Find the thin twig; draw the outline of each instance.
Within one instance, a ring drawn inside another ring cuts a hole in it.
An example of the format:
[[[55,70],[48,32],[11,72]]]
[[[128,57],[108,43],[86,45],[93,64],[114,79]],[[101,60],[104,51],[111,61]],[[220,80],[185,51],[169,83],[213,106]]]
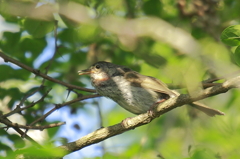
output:
[[[92,95],[89,95],[80,97],[64,103],[60,104],[55,104],[57,105],[45,114],[31,123],[30,125],[29,123],[30,126],[35,124],[39,122],[44,120],[45,118],[51,114],[56,110],[65,106],[70,105],[76,102],[87,99],[91,98],[100,97],[100,95],[96,94]]]
[[[55,22],[54,29],[54,38],[55,36],[54,45],[54,52],[52,57],[48,62],[48,64],[45,68],[45,73],[43,74],[47,75],[50,68],[54,60],[57,53],[58,48],[57,43],[57,29],[58,21],[57,20],[53,21]],[[43,78],[42,83],[43,86],[45,82],[45,78]],[[27,128],[25,131],[25,135],[28,131],[28,130]]]
[[[25,138],[31,142],[38,147],[41,148],[42,146],[36,142],[36,141],[26,134],[19,128],[17,127],[12,127],[15,131],[19,133],[21,136],[22,138],[24,135],[24,139]],[[5,121],[6,119],[6,121],[11,123],[11,122],[8,118],[4,118]],[[9,128],[8,125],[7,128]]]
[[[34,90],[35,91],[30,92],[24,96],[20,102],[17,106],[17,107],[21,107],[26,100],[28,98],[36,93],[44,88],[44,87],[42,84],[41,86]]]
[[[55,22],[54,29],[54,38],[55,36],[54,45],[54,51],[53,55],[49,61],[48,60],[48,64],[45,68],[45,73],[43,73],[47,75],[48,71],[49,71],[49,69],[51,66],[53,62],[53,60],[54,60],[58,50],[57,41],[57,29],[58,21],[57,20],[53,21]]]
[[[67,91],[75,93],[78,97],[82,97],[83,95],[80,93],[79,93],[76,91],[72,89],[67,89]]]
[[[97,111],[99,119],[99,124],[100,128],[101,128],[105,127],[103,125],[103,119],[102,114],[99,103],[96,104],[97,108]],[[101,149],[103,154],[104,154],[106,150],[105,145],[105,144],[103,141],[101,144]]]
[[[97,111],[99,119],[99,126],[101,127],[105,127],[103,125],[103,121],[102,114],[99,104],[99,103],[96,104],[97,110]]]
[[[233,72],[226,75],[215,78],[207,79],[209,80],[205,80],[201,83],[205,84],[214,82],[220,80],[225,79],[236,76],[237,75],[240,73],[240,70]]]
[[[16,113],[18,113],[22,111],[31,107],[32,107],[38,103],[43,101],[44,99],[48,94],[51,90],[50,88],[38,101],[34,102],[33,102],[27,106],[23,107],[24,108],[18,107],[17,107],[13,110],[12,111],[1,116],[0,118],[3,117],[7,117],[12,115]]]
[[[59,126],[66,124],[66,122],[63,122],[55,123],[43,126],[32,126],[22,125],[15,123],[13,123],[5,119],[1,118],[0,117],[0,122],[3,123],[9,127],[17,128],[28,129],[43,130],[47,128],[51,128]]]

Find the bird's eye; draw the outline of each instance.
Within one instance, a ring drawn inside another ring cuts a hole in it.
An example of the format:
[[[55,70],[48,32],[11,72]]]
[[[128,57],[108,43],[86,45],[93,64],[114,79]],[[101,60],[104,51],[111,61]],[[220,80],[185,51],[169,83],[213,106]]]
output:
[[[100,65],[96,65],[95,67],[96,69],[100,69]]]

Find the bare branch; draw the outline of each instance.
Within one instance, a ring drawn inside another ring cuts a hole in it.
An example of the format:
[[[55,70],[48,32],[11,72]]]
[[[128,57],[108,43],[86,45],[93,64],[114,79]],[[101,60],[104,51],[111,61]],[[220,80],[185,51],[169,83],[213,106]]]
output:
[[[28,140],[38,147],[41,148],[41,145],[39,144],[33,139],[22,131],[22,130],[17,127],[11,127],[22,136],[20,137],[24,137],[23,136]],[[11,121],[7,118],[3,118],[5,121],[6,119],[6,121],[11,123]],[[7,128],[9,128],[8,125]],[[3,128],[5,128],[4,126]]]
[[[38,101],[34,102],[33,101],[30,105],[23,107],[24,108],[19,107],[22,101],[20,103],[18,107],[17,107],[12,111],[1,116],[2,117],[7,117],[12,115],[16,113],[18,113],[24,110],[34,106],[35,105],[40,102],[42,102],[47,95],[51,90],[50,88]]]
[[[50,81],[54,82],[67,87],[72,89],[76,89],[88,92],[93,92],[94,94],[95,90],[91,89],[89,89],[81,87],[74,85],[69,84],[64,82],[57,79],[55,79],[43,73],[42,73],[38,70],[32,68],[12,58],[8,56],[2,52],[0,50],[0,57],[2,57],[3,58],[5,62],[10,62],[17,65],[18,66],[33,73],[37,76],[39,76]]]
[[[29,97],[34,94],[38,91],[44,87],[42,86],[41,86],[35,90],[34,91],[29,93],[25,96],[23,98],[20,102],[18,106],[12,111],[3,115],[1,114],[0,118],[0,122],[4,123],[7,127],[11,127],[17,132],[21,135],[21,137],[25,138],[31,142],[39,147],[41,146],[34,140],[24,132],[20,129],[18,129],[22,127],[20,127],[15,126],[14,128],[13,123],[6,117],[13,115],[13,114],[21,112],[21,111],[29,108],[34,106],[36,104],[44,100],[44,99],[50,91],[51,89],[48,90],[38,101],[34,102],[33,102],[29,105],[25,107],[22,108],[19,106],[23,105],[24,101]]]
[[[62,107],[73,104],[74,103],[82,100],[91,98],[100,97],[100,95],[96,94],[92,95],[89,95],[80,97],[64,103],[60,104],[55,104],[57,105],[45,114],[31,123],[30,125],[33,125],[37,123],[38,122],[42,121],[48,116],[56,110]]]
[[[240,72],[240,70],[236,71],[226,75],[220,77],[214,78],[209,79],[202,82],[203,86],[205,84],[207,84],[220,80],[230,78],[235,76],[239,74]]]
[[[20,102],[17,106],[22,106],[23,104],[26,100],[28,98],[36,93],[44,88],[44,86],[42,85],[35,90],[31,92],[30,92],[24,96]]]
[[[43,126],[31,126],[21,125],[16,123],[12,123],[12,122],[3,118],[0,118],[0,122],[3,123],[9,127],[17,128],[28,129],[43,130],[47,128],[51,128],[59,126],[66,124],[67,123],[63,122],[55,123]]]

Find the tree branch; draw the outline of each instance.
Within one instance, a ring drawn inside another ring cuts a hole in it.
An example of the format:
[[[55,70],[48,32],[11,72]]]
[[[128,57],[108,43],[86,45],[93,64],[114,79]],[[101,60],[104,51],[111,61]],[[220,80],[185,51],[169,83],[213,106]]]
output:
[[[0,118],[0,122],[3,123],[9,127],[17,128],[28,129],[42,130],[47,128],[51,128],[59,126],[66,124],[67,123],[63,122],[55,123],[43,126],[33,126],[21,125],[16,123],[12,123],[12,122],[3,118]]]
[[[89,92],[93,92],[94,94],[95,90],[91,89],[89,89],[81,87],[74,85],[69,84],[64,82],[57,79],[55,79],[45,74],[40,72],[40,70],[37,70],[30,67],[12,58],[8,56],[2,52],[0,50],[0,57],[2,57],[3,58],[5,62],[10,62],[17,65],[18,66],[33,73],[37,76],[39,76],[50,81],[54,82],[67,87],[73,89],[81,90],[84,91]]]
[[[0,116],[0,118],[7,117],[12,115],[16,113],[20,113],[22,111],[31,107],[32,107],[38,103],[42,102],[44,99],[48,94],[51,90],[50,88],[40,99],[35,102],[33,102],[27,106],[21,108],[20,106],[22,106],[24,101],[22,100],[25,100],[31,95],[37,92],[42,86],[41,86],[33,92],[30,92],[32,93],[26,95],[21,101],[19,105],[17,105],[17,107],[13,110],[10,112]]]
[[[22,131],[20,128],[16,127],[12,127],[13,129],[21,135],[22,136],[20,137],[25,136],[26,139],[33,143],[33,145],[38,146],[36,147],[41,148],[43,147],[39,144],[33,139]],[[12,123],[9,119],[5,117],[6,118],[2,118],[8,122]],[[2,128],[8,128],[6,129],[10,128],[7,126]]]
[[[41,121],[43,120],[52,113],[56,110],[62,107],[73,104],[74,103],[85,99],[98,97],[101,95],[95,94],[91,95],[88,95],[80,97],[77,98],[67,102],[60,104],[55,104],[57,105],[45,114],[31,123],[30,126],[36,124],[36,123]]]
[[[211,87],[208,88],[200,92],[196,92],[195,96],[191,96],[186,94],[181,94],[181,95],[177,97],[171,98],[163,103],[160,104],[152,110],[155,115],[155,117],[151,116],[148,112],[143,114],[141,114],[130,119],[126,120],[126,122],[119,123],[115,125],[104,128],[101,128],[73,142],[68,143],[58,147],[58,148],[63,149],[69,152],[70,153],[75,151],[80,150],[85,147],[102,141],[113,136],[118,135],[124,132],[149,123],[154,119],[170,111],[171,110],[184,105],[187,104],[212,96],[219,94],[224,93],[233,88],[239,88],[240,86],[240,76],[238,76],[224,82],[224,83]]]
[[[5,62],[10,62],[24,69],[33,73],[37,76],[39,76],[43,78],[43,80],[42,84],[39,88],[32,92],[31,92],[24,97],[23,98],[20,102],[20,104],[12,111],[3,115],[1,114],[0,118],[0,122],[4,123],[7,127],[11,127],[17,131],[21,136],[31,141],[33,140],[34,142],[32,143],[35,143],[35,141],[32,139],[26,134],[28,129],[38,129],[40,130],[53,127],[58,126],[65,124],[66,123],[61,123],[53,124],[42,126],[33,126],[38,122],[44,120],[46,117],[59,108],[79,101],[82,100],[90,98],[98,97],[99,95],[96,94],[92,95],[82,96],[76,99],[60,104],[56,104],[56,106],[46,114],[32,122],[31,124],[26,126],[17,124],[18,123],[12,123],[9,119],[8,121],[7,117],[12,115],[13,114],[21,112],[23,110],[27,109],[44,100],[44,99],[47,95],[51,89],[50,89],[44,94],[42,98],[35,102],[33,102],[27,106],[26,106],[22,108],[19,106],[22,106],[24,101],[30,96],[38,91],[44,87],[44,81],[47,80],[60,84],[64,86],[68,87],[69,91],[75,89],[84,91],[89,92],[95,92],[95,90],[91,89],[84,88],[69,84],[59,80],[53,78],[47,75],[48,70],[57,52],[57,42],[55,38],[55,51],[53,56],[50,60],[49,64],[46,68],[45,73],[42,73],[38,70],[32,68],[8,56],[7,55],[0,51],[0,57],[2,57],[3,58]],[[21,128],[26,129],[25,133],[20,129],[18,128]]]

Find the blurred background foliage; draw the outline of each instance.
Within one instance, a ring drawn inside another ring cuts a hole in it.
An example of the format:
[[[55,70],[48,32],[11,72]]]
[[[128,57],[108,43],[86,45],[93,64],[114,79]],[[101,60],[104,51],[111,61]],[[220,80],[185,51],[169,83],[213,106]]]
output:
[[[44,72],[55,51],[54,43],[57,39],[57,51],[47,75],[68,83],[84,87],[91,87],[87,76],[79,77],[77,71],[88,67],[95,62],[103,60],[127,66],[143,74],[155,77],[172,86],[178,86],[180,92],[190,94],[200,88],[199,83],[204,80],[217,77],[231,78],[233,72],[237,71],[240,58],[239,44],[240,0],[234,0],[101,0],[0,0],[0,49],[6,54],[29,66]],[[203,103],[225,112],[226,116],[209,117],[188,107],[182,107],[174,110],[164,115],[147,125],[112,138],[105,141],[93,149],[98,149],[101,153],[90,152],[79,156],[69,155],[64,158],[123,158],[129,159],[156,158],[177,159],[181,158],[192,159],[238,159],[240,155],[239,149],[240,145],[240,109],[239,105],[240,101],[238,90],[231,90],[230,92],[206,99]],[[97,99],[84,101],[68,106],[67,113],[69,119],[74,120],[73,124],[69,128],[79,133],[83,132],[88,133],[100,127],[99,122],[106,126],[115,124],[132,115],[109,101],[98,98]],[[0,64],[0,109],[3,114],[13,110],[24,96],[41,85],[42,79],[25,70],[10,63],[6,63],[2,60]],[[78,97],[72,91],[67,99],[67,88],[56,83],[46,81],[44,90],[40,91],[24,103],[26,105],[40,98],[49,87],[53,89],[44,101],[31,108],[19,114],[12,116],[11,121],[23,124],[28,124],[45,113],[56,103],[60,103]],[[0,156],[11,156],[12,151],[30,145],[10,130],[0,129]],[[61,136],[61,131],[70,131],[63,125],[62,128],[56,128],[45,130],[39,134],[34,130],[32,137],[42,144],[60,144],[70,141],[70,136]],[[102,114],[102,118],[91,111],[96,111],[99,105]],[[50,121],[46,120],[40,124],[62,120],[60,118]],[[77,120],[83,114],[85,114],[81,122]],[[231,25],[237,25],[227,30],[223,30]],[[84,95],[90,93],[74,90]],[[89,123],[92,119],[98,121],[93,124]],[[72,135],[71,141],[78,139]],[[87,149],[82,149],[79,153],[83,153]],[[237,37],[233,42],[231,37]],[[53,34],[57,30],[57,37]],[[108,107],[111,103],[115,107]],[[41,135],[42,139],[36,139]],[[229,45],[225,45],[222,41]]]

